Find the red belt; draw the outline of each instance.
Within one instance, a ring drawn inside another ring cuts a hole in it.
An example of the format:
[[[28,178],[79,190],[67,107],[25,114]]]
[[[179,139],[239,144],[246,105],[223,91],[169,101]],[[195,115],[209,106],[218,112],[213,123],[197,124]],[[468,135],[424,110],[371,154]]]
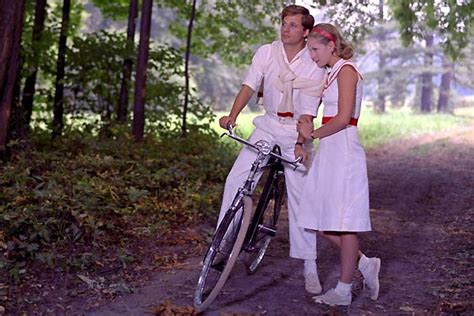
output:
[[[295,115],[291,112],[277,112],[277,116],[282,117],[292,117]]]
[[[351,118],[349,123],[347,124],[350,125],[357,126],[358,121],[359,120],[355,118]],[[322,120],[322,124],[326,124],[334,117],[323,117]]]

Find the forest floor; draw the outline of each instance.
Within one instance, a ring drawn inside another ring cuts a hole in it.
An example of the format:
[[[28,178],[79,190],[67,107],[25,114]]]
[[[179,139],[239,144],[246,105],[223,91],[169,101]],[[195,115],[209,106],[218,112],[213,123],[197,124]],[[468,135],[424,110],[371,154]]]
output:
[[[238,261],[230,278],[218,298],[203,315],[300,315],[421,314],[474,314],[474,308],[474,188],[474,127],[395,142],[367,152],[373,232],[360,234],[361,249],[368,255],[380,257],[382,261],[380,276],[380,295],[378,301],[371,301],[367,289],[363,289],[360,273],[356,273],[353,289],[353,304],[348,307],[330,307],[314,303],[310,294],[305,293],[302,262],[288,257],[287,224],[285,213],[280,223],[279,233],[273,241],[259,271],[251,277],[245,273],[242,263]],[[101,272],[92,276],[79,274],[72,278],[53,271],[37,271],[37,277],[16,293],[23,296],[25,303],[7,308],[7,314],[107,315],[151,315],[153,310],[164,315],[189,315],[194,313],[192,307],[194,290],[198,276],[200,261],[213,227],[211,222],[197,227],[185,227],[157,240],[130,240],[129,246],[139,248],[142,254],[162,261],[161,269],[146,263],[151,260],[132,261],[119,267],[105,265]],[[324,290],[335,287],[339,272],[338,252],[324,240],[318,239],[318,270]]]

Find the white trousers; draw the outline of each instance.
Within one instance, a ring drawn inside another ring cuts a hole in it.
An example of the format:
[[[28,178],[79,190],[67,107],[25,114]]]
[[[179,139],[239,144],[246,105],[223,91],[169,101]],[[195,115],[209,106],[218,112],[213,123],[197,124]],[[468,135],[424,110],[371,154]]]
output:
[[[297,226],[298,206],[305,179],[308,172],[308,168],[311,164],[313,156],[313,149],[312,142],[305,143],[305,148],[310,154],[310,158],[304,165],[300,165],[296,170],[290,165],[284,164],[284,169],[288,200],[289,237],[290,249],[289,257],[304,259],[316,259],[316,233]],[[294,153],[295,143],[297,139],[296,124],[286,119],[281,119],[267,114],[259,117],[254,120],[256,128],[249,138],[250,142],[254,143],[259,140],[267,140],[271,145],[278,144],[281,149],[282,156],[290,160],[295,160]],[[239,187],[241,187],[247,178],[253,162],[258,154],[255,149],[244,146],[241,150],[226,180],[218,223],[221,221],[232,202]]]

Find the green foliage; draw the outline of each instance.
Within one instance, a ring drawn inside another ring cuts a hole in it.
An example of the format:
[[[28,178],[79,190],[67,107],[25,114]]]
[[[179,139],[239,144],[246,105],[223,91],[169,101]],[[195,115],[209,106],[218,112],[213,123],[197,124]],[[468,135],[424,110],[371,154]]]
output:
[[[35,5],[28,1],[25,11],[25,20],[22,35],[21,50],[22,48],[22,77],[26,77],[32,70],[33,66],[39,67],[40,78],[45,80],[45,84],[52,84],[55,77],[58,43],[61,26],[62,12],[62,2],[47,2],[47,10],[44,28],[39,42],[32,43],[32,32],[35,16]],[[82,5],[76,1],[72,1],[71,6],[69,29],[69,36],[73,36],[78,33],[80,26],[80,17],[83,11]]]
[[[434,32],[439,36],[445,51],[453,60],[462,56],[462,49],[468,44],[474,12],[474,3],[470,1],[444,1],[424,0],[420,1],[402,0],[385,0],[391,10],[387,10],[387,14],[382,19],[386,21],[393,17],[399,24],[399,30],[403,42],[407,47],[416,39],[423,39],[427,32]],[[331,19],[342,31],[345,37],[349,39],[355,44],[360,44],[367,34],[371,33],[371,28],[377,21],[381,21],[379,3],[371,1],[356,1],[321,0],[314,1],[316,6],[324,10]]]
[[[379,18],[378,13],[379,9],[378,4],[373,1],[368,0],[356,1],[324,0],[314,1],[316,6],[325,11],[325,13],[330,17],[331,23],[334,23],[339,29],[344,37],[355,46],[362,44],[365,37],[371,32],[371,28]]]
[[[120,245],[122,241],[140,234],[146,236],[162,234],[179,223],[195,223],[215,216],[220,202],[222,186],[234,153],[214,134],[194,133],[183,139],[176,135],[161,140],[146,138],[143,144],[135,144],[130,134],[120,133],[115,136],[115,140],[106,139],[98,140],[89,134],[72,130],[57,142],[51,144],[48,133],[36,135],[28,151],[15,152],[12,161],[0,167],[0,245],[3,249],[0,256],[0,264],[9,269],[12,278],[20,278],[25,261],[36,260],[51,265],[65,264],[70,269],[81,269],[87,266],[92,253],[111,244]],[[61,249],[74,245],[78,259],[69,261],[60,256]],[[135,259],[123,251],[118,251],[117,257],[124,265]]]
[[[474,3],[471,1],[443,1],[425,0],[421,1],[399,0],[389,0],[388,3],[393,11],[393,15],[400,24],[400,32],[403,42],[407,45],[411,43],[416,38],[421,39],[425,36],[427,32],[435,32],[441,39],[446,53],[453,59],[457,59],[460,55],[461,50],[468,44],[474,12]]]
[[[136,60],[137,47],[128,47],[125,33],[101,32],[77,35],[80,24],[80,19],[83,8],[79,2],[72,1],[71,20],[67,54],[64,101],[66,126],[82,121],[83,128],[98,131],[104,128],[110,128],[112,122],[115,118],[116,106],[118,102],[124,58]],[[181,119],[184,90],[184,85],[182,81],[183,69],[182,53],[172,47],[151,43],[150,46],[146,101],[147,132],[161,134],[173,132],[181,126]],[[34,66],[39,68],[34,104],[32,127],[46,129],[50,126],[56,67],[57,45],[61,23],[61,11],[62,7],[60,3],[50,3],[41,41],[32,44],[32,28],[34,16],[34,5],[30,2],[27,10],[25,30],[22,40],[23,60],[22,79],[28,76]],[[212,117],[209,107],[197,99],[193,90],[190,101],[189,114],[189,125],[192,130],[204,130],[209,126],[209,122]],[[128,1],[114,2],[98,1],[102,10],[112,15],[123,9],[128,8]],[[133,78],[129,93],[129,105],[133,99]],[[100,120],[90,119],[98,116]]]
[[[71,47],[67,55],[68,64],[66,73],[65,86],[66,91],[65,100],[66,113],[72,114],[76,120],[80,117],[88,117],[92,114],[99,115],[102,119],[98,122],[90,122],[99,125],[94,128],[109,127],[116,113],[115,108],[119,98],[121,77],[122,78],[123,60],[127,58],[134,60],[137,48],[127,47],[125,34],[111,33],[103,31],[73,38]],[[162,45],[156,45],[152,43],[150,48],[147,78],[146,105],[147,132],[158,134],[168,133],[179,129],[181,123],[182,107],[184,92],[184,86],[182,82],[183,62],[181,54],[174,48]],[[197,128],[206,129],[212,116],[210,109],[201,102],[192,93],[188,110],[190,118],[189,124]],[[133,99],[133,86],[130,95],[130,104]]]
[[[54,84],[56,76],[56,67],[58,48],[58,44],[62,15],[62,1],[48,1],[44,28],[42,32],[40,40],[36,42],[32,42],[32,31],[34,22],[35,4],[31,1],[26,1],[25,20],[22,36],[21,49],[21,75],[19,83],[23,86],[26,76],[27,78],[36,67],[37,71],[36,92],[34,96],[33,119],[31,126],[33,128],[39,127],[43,129],[47,128],[50,124],[52,120],[52,107],[54,92]],[[80,24],[80,19],[83,9],[81,3],[77,1],[72,1],[71,6],[69,30],[69,36],[73,36],[79,32]]]
[[[133,49],[127,49],[126,38],[124,35],[105,32],[101,32],[94,34],[88,34],[84,36],[80,36],[72,38],[72,44],[68,52],[65,86],[70,92],[65,99],[68,111],[73,114],[77,114],[90,112],[99,114],[110,119],[119,95],[121,72],[124,58],[134,58],[134,53]]]
[[[282,7],[280,2],[268,0],[245,0],[227,1],[223,0],[211,1],[200,1],[196,11],[196,17],[192,35],[192,54],[205,58],[217,53],[224,61],[234,65],[243,65],[248,64],[254,51],[254,46],[276,39],[275,24],[279,22],[279,17]],[[158,5],[165,8],[171,8],[175,10],[177,18],[170,26],[171,33],[181,39],[186,39],[188,23],[191,13],[192,2],[178,0],[161,0]]]
[[[116,0],[112,1],[108,0],[91,0],[92,4],[100,9],[105,18],[109,18],[115,20],[126,20],[128,17],[129,8],[130,0]],[[138,9],[141,9],[139,4]],[[141,0],[138,0],[140,4]]]

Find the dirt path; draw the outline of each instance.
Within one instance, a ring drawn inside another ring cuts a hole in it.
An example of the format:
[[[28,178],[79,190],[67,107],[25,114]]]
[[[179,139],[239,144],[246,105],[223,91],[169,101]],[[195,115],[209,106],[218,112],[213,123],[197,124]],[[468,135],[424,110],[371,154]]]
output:
[[[310,295],[305,293],[301,261],[288,258],[287,231],[286,220],[281,221],[280,234],[275,238],[260,270],[256,275],[247,276],[239,263],[220,296],[204,315],[302,315],[329,314],[422,314],[440,312],[473,314],[474,310],[472,299],[474,295],[474,242],[474,128],[453,133],[404,141],[368,153],[368,165],[371,195],[371,213],[374,231],[361,235],[361,246],[369,256],[379,256],[382,260],[380,300],[374,302],[369,299],[367,291],[363,289],[360,275],[356,276],[353,291],[353,304],[349,307],[338,307],[330,308],[313,303]],[[117,298],[114,302],[86,311],[86,315],[149,315],[146,310],[170,300],[169,309],[177,311],[191,305],[193,292],[197,278],[199,258],[191,258],[181,269],[160,272],[144,287],[131,294]],[[324,290],[334,286],[339,273],[338,254],[328,243],[320,239],[318,246],[318,268]]]

